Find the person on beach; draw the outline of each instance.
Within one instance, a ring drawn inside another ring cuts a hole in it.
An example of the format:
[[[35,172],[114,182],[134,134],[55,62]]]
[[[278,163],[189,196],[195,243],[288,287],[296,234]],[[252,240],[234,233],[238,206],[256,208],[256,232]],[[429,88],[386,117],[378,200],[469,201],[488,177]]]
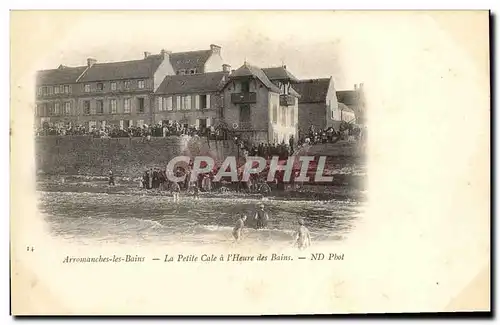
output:
[[[299,227],[296,233],[296,239],[295,243],[299,249],[304,249],[310,246],[311,244],[310,231],[305,227],[305,223],[303,219],[298,219]]]
[[[266,227],[269,219],[269,215],[268,214],[265,210],[264,208],[264,204],[260,203],[259,206],[259,207],[255,214],[254,218],[256,221],[256,227],[257,229],[261,229]]]
[[[235,241],[238,242],[241,240],[242,236],[242,230],[244,226],[244,222],[246,221],[247,217],[246,215],[242,215],[237,221],[232,233],[234,238],[235,238]]]
[[[178,201],[179,200],[180,188],[179,184],[176,182],[172,182],[171,185],[171,189],[173,196],[174,201]]]
[[[108,181],[108,185],[112,185],[114,186],[115,184],[113,172],[110,169],[109,174]]]

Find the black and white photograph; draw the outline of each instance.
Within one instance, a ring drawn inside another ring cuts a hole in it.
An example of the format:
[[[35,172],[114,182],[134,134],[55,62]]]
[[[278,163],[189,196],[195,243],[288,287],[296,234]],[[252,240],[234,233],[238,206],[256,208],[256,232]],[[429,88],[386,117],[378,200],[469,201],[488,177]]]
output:
[[[11,189],[12,193],[11,232],[17,298],[12,299],[18,314],[153,315],[241,315],[432,312],[443,312],[480,271],[483,286],[489,258],[489,163],[489,92],[488,39],[488,11],[441,12],[295,11],[32,11],[11,11]],[[489,311],[488,292],[477,293],[481,303],[477,310]],[[460,21],[468,21],[472,32],[464,35]],[[31,306],[18,305],[30,296]]]

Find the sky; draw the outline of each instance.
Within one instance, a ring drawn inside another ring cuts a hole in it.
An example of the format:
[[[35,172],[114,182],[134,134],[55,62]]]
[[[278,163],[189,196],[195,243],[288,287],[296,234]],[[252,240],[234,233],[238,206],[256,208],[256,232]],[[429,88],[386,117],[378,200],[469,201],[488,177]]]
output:
[[[46,17],[33,17],[39,20],[40,33],[51,35],[50,41],[40,52],[35,70],[55,68],[60,64],[71,66],[85,65],[87,57],[94,57],[100,62],[106,62],[137,59],[143,58],[143,52],[159,53],[162,48],[173,52],[206,49],[213,43],[222,47],[221,58],[235,69],[242,65],[245,61],[263,68],[285,64],[292,73],[300,79],[334,77],[336,89],[352,89],[355,83],[363,82],[342,61],[346,53],[343,49],[349,19],[345,14],[339,15],[332,11],[290,12],[180,11],[96,12],[66,12],[52,13]]]

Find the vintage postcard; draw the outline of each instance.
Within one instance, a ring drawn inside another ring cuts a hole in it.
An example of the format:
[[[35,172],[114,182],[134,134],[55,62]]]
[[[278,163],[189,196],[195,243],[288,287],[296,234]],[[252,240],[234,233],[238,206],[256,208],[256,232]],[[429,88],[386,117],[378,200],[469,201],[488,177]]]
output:
[[[11,290],[13,315],[267,315],[490,311],[490,116],[489,11],[11,11]]]

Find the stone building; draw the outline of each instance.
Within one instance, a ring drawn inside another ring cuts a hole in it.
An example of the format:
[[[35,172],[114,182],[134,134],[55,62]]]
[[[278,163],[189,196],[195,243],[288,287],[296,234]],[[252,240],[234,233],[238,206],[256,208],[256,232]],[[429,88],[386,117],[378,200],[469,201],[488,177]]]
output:
[[[43,124],[50,123],[60,126],[76,122],[75,118],[78,114],[77,109],[77,100],[80,89],[76,81],[83,73],[86,70],[87,66],[72,67],[68,67],[61,65],[56,69],[38,71],[36,80],[37,88],[36,98],[35,123],[38,126],[42,126]]]
[[[360,82],[359,87],[356,83],[354,86],[354,90],[344,90],[336,92],[339,103],[343,104],[352,111],[354,112],[357,124],[366,124],[365,118],[366,120],[364,89],[364,84]]]
[[[227,81],[230,71],[230,67],[224,64],[224,71],[187,75],[181,75],[167,76],[159,87],[155,93],[155,106],[153,116],[155,123],[166,124],[176,121],[187,127],[194,126],[198,128],[209,127],[215,123],[221,116],[223,104],[220,91]]]
[[[40,128],[45,122],[61,126],[70,124],[75,125],[82,125],[87,128],[100,127],[111,124],[125,128],[131,126],[140,126],[154,122],[155,93],[167,76],[200,74],[222,70],[221,48],[213,43],[208,50],[194,51],[173,53],[163,50],[158,54],[152,54],[145,51],[143,59],[119,62],[99,63],[94,59],[88,58],[86,66],[74,67],[61,66],[57,69],[38,71],[36,81],[37,92],[35,124]]]
[[[330,127],[334,127],[337,131],[342,120],[351,121],[354,117],[353,111],[348,108],[339,105],[333,79],[333,77],[327,78],[302,80],[295,85],[295,87],[301,96],[299,100],[299,129],[305,133],[312,124],[317,129],[324,129]]]
[[[229,80],[223,88],[222,93],[224,103],[221,118],[231,129],[240,134],[241,138],[259,142],[272,142],[279,143],[283,141],[287,142],[291,136],[297,137],[298,107],[299,94],[291,87],[297,79],[285,68],[287,66],[263,69],[246,63],[230,74]]]

